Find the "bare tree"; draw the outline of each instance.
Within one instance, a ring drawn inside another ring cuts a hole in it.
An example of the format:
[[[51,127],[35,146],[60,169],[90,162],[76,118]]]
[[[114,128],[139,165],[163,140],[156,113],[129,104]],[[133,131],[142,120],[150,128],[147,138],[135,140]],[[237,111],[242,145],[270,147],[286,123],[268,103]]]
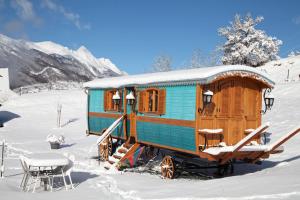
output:
[[[154,62],[152,66],[152,71],[156,72],[171,71],[172,69],[172,65],[171,67],[172,60],[170,56],[164,55],[159,55],[161,56],[157,56],[154,60]]]
[[[217,49],[208,54],[204,54],[200,49],[197,49],[193,51],[192,56],[190,62],[190,64],[185,68],[194,68],[207,67],[216,66],[220,64],[220,58],[221,56],[220,51],[221,50]]]

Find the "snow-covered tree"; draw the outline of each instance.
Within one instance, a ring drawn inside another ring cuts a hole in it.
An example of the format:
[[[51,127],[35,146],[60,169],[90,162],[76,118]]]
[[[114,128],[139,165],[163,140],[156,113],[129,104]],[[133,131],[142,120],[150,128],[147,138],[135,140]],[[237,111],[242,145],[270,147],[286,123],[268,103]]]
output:
[[[152,71],[156,72],[171,71],[172,69],[172,65],[171,67],[172,60],[170,56],[164,55],[159,55],[161,56],[157,56],[154,60],[154,62],[152,66]]]
[[[239,15],[235,16],[234,22],[231,22],[231,26],[223,27],[218,30],[219,34],[225,37],[227,42],[222,46],[223,54],[222,60],[223,64],[240,64],[247,65],[255,67],[260,66],[271,60],[275,60],[279,58],[278,54],[280,45],[283,43],[275,37],[268,36],[263,30],[259,30],[255,28],[256,25],[263,21],[263,17],[258,17],[254,20],[249,13],[243,20]]]

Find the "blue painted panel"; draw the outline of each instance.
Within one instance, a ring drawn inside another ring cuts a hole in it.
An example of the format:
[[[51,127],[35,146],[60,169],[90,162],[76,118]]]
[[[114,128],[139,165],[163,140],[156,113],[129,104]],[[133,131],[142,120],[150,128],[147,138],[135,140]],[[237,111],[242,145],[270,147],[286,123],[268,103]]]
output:
[[[184,120],[195,120],[196,104],[196,86],[194,85],[183,85],[181,86],[175,86],[159,87],[159,89],[166,89],[166,112],[164,115],[160,116],[154,116],[152,117],[161,118],[177,119]],[[144,115],[140,113],[138,115],[142,116]],[[139,89],[143,89],[145,88],[141,88]]]
[[[130,120],[127,119],[126,122],[126,126],[127,124],[126,128],[127,130],[126,129],[127,133],[127,137],[129,137],[130,133]]]
[[[175,126],[163,124],[158,124],[146,122],[139,122],[138,120],[137,125],[137,133],[138,141],[150,142],[151,143],[173,147],[191,151],[196,151],[195,138],[195,129],[189,127]]]
[[[100,89],[90,89],[89,92],[89,103],[88,101],[89,107],[89,112],[104,112],[104,105],[103,98],[104,100],[103,94],[104,96],[104,91]]]
[[[103,118],[91,116],[89,118],[89,127],[90,131],[95,132],[100,132],[104,129],[109,127],[116,119],[112,118]],[[123,132],[123,121],[114,131],[112,134],[112,136],[119,137],[123,137],[124,133]]]

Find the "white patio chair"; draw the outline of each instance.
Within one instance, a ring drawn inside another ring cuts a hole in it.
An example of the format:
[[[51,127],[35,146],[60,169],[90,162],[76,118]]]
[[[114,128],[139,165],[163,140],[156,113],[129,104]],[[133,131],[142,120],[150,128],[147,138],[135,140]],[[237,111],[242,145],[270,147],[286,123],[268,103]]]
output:
[[[22,180],[20,186],[21,189],[24,190],[26,189],[27,181],[28,181],[28,177],[30,176],[29,172],[25,166],[24,159],[24,158],[25,157],[21,156],[20,157],[21,166],[23,170],[23,175]]]
[[[43,172],[36,169],[32,170],[29,167],[26,162],[24,157],[22,156],[20,156],[21,164],[24,171],[24,173],[20,187],[21,187],[23,191],[25,191],[27,186],[29,187],[27,189],[27,193],[30,189],[32,184],[34,184],[34,186],[32,192],[33,193],[34,193],[38,182],[40,181],[41,184],[41,180],[46,178],[47,180],[48,178],[49,185],[52,192],[52,186],[50,181],[50,177],[48,174],[44,173]],[[28,182],[31,178],[31,183],[28,185]]]
[[[74,165],[75,157],[74,155],[71,155],[67,158],[69,158],[69,162],[68,165],[64,166],[61,170],[61,168],[59,169],[57,168],[51,176],[52,178],[52,188],[54,184],[54,179],[57,177],[61,177],[63,179],[66,190],[68,190],[66,183],[65,177],[68,177],[71,185],[71,188],[74,189],[74,188],[71,176],[72,169]]]

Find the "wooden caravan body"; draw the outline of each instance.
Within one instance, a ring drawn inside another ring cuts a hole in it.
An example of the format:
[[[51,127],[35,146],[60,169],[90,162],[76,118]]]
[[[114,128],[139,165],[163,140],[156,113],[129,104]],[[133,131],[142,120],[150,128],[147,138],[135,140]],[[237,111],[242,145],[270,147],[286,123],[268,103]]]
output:
[[[88,128],[87,133],[99,135],[117,119],[126,114],[126,118],[122,122],[112,133],[112,137],[123,140],[159,148],[163,148],[194,155],[211,160],[220,160],[218,156],[205,153],[205,149],[218,146],[222,142],[229,146],[234,145],[247,136],[249,130],[258,128],[261,124],[262,91],[267,88],[273,88],[274,82],[262,71],[246,66],[234,65],[236,66],[223,66],[147,74],[106,78],[88,82],[84,85],[88,94]],[[212,104],[203,105],[202,94],[208,90],[213,92]],[[135,99],[134,107],[127,104],[126,97],[131,91]],[[112,97],[118,91],[121,100],[118,106],[113,104]],[[261,135],[257,135],[253,140],[260,144]]]

